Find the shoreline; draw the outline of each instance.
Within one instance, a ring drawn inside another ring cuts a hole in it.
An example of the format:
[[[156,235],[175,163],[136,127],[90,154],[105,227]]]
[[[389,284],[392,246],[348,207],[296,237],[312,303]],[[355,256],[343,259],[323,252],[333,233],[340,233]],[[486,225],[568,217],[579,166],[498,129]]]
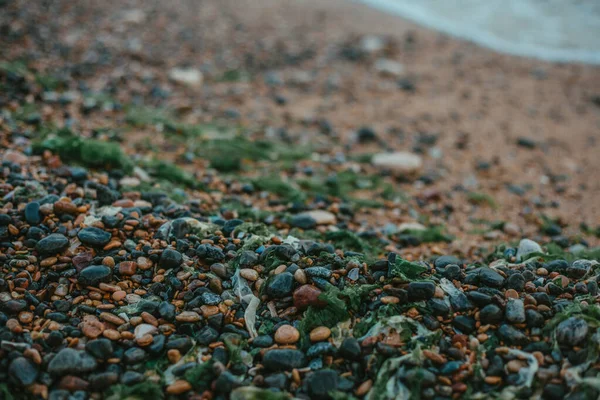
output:
[[[444,18],[432,14],[424,10],[409,4],[401,4],[394,0],[352,0],[368,6],[409,20],[425,28],[440,32],[460,40],[464,40],[494,51],[524,58],[536,59],[549,62],[567,64],[583,64],[600,65],[600,50],[562,49],[543,47],[537,44],[529,43],[513,43],[489,32],[483,31],[475,27],[460,27]]]

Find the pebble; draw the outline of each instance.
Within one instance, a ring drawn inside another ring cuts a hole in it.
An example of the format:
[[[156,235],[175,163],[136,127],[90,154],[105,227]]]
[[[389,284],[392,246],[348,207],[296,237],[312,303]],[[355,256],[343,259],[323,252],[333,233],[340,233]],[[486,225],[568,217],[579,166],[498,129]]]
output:
[[[103,247],[108,244],[110,240],[112,235],[110,233],[98,228],[94,227],[87,227],[80,230],[77,235],[80,241],[84,244],[91,247],[99,248]]]
[[[290,325],[283,325],[279,327],[275,333],[274,338],[276,343],[284,345],[297,343],[300,338],[300,334],[297,329]]]
[[[78,283],[84,286],[98,286],[102,282],[106,283],[111,281],[112,276],[112,271],[110,268],[103,265],[94,265],[86,268],[82,270],[79,274],[78,279]]]
[[[491,268],[483,267],[478,269],[479,273],[478,275],[480,283],[485,286],[500,288],[504,284],[505,278],[497,272]]]
[[[253,269],[245,268],[244,269],[240,269],[240,276],[249,281],[255,282],[254,281],[258,280],[259,276],[258,272]]]
[[[480,310],[480,319],[483,324],[497,324],[501,322],[503,318],[503,312],[501,308],[494,304],[489,304]]]
[[[526,238],[525,238],[520,241],[517,252],[516,257],[518,261],[524,260],[529,255],[533,253],[544,253],[540,245],[534,241]]]
[[[176,83],[195,89],[199,88],[202,84],[203,80],[203,76],[202,72],[198,69],[194,68],[181,68],[177,67],[169,70],[168,75],[169,79]]]
[[[301,310],[302,310],[310,306],[324,306],[326,303],[318,298],[322,292],[321,290],[311,285],[303,285],[298,288],[293,294],[294,306]]]
[[[588,335],[589,328],[587,322],[581,318],[571,317],[560,323],[557,327],[555,332],[558,343],[564,346],[576,346],[584,342]]]
[[[519,299],[509,299],[506,305],[505,316],[507,321],[516,324],[525,322],[526,318],[525,314],[525,310],[523,301]]]
[[[168,394],[173,395],[180,395],[193,389],[191,385],[188,381],[184,380],[177,380],[168,386],[166,390]]]
[[[10,364],[8,368],[9,375],[18,382],[19,386],[28,386],[34,383],[38,376],[38,370],[35,364],[29,360],[23,357],[16,357]]]
[[[195,312],[191,311],[183,311],[175,317],[176,320],[180,322],[197,322],[201,320],[201,318],[199,314]]]
[[[63,349],[54,356],[48,365],[48,372],[52,375],[61,376],[69,374],[78,375],[88,373],[96,369],[97,365],[97,361],[84,351],[80,351],[70,348]]]
[[[422,158],[416,154],[405,152],[396,152],[394,153],[383,153],[375,154],[372,158],[372,164],[376,167],[382,170],[388,170],[394,173],[410,175],[419,172],[423,165]]]
[[[297,368],[303,368],[307,363],[306,357],[302,351],[289,349],[274,349],[266,352],[263,358],[263,364],[268,370],[277,371],[283,370],[288,371]]]
[[[163,252],[160,258],[159,267],[166,269],[170,269],[177,268],[181,265],[183,261],[183,257],[181,253],[173,249],[167,248]]]
[[[312,330],[309,335],[311,341],[314,342],[318,342],[326,340],[331,336],[331,330],[323,325]]]
[[[294,277],[291,273],[287,272],[282,273],[274,276],[267,282],[266,292],[270,297],[277,298],[282,298],[288,296],[292,293],[294,282]]]
[[[337,388],[339,381],[339,375],[337,371],[327,369],[313,372],[308,375],[305,380],[308,393],[311,399],[328,399],[330,398],[329,394],[333,388]]]
[[[26,205],[24,212],[25,218],[27,222],[31,225],[39,225],[42,220],[42,216],[40,212],[40,204],[37,202],[31,202]]]
[[[297,219],[306,218],[314,220],[315,225],[332,225],[336,223],[336,216],[332,213],[328,211],[324,210],[310,210],[296,215]]]
[[[341,357],[351,360],[356,360],[360,358],[362,350],[358,340],[353,337],[346,337],[342,342],[339,348],[338,352]]]
[[[434,296],[436,287],[434,283],[430,282],[410,282],[408,288],[408,296],[411,301],[417,301],[428,300]]]
[[[37,251],[43,254],[55,254],[60,253],[65,250],[69,246],[69,242],[68,238],[61,234],[57,233],[53,233],[42,239],[37,243],[36,248]]]

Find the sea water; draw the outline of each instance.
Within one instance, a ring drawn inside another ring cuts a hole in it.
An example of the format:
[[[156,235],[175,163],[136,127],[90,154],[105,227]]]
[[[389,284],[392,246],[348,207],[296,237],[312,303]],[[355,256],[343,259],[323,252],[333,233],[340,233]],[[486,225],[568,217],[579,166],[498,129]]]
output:
[[[577,62],[595,64],[600,64],[600,0],[357,0],[363,3],[406,18],[419,24],[459,38],[465,39],[500,52],[560,62]]]

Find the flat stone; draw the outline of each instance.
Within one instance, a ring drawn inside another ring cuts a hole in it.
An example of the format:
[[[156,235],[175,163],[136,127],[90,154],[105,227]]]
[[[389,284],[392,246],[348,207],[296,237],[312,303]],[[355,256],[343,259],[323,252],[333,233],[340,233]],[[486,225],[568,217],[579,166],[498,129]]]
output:
[[[418,155],[407,152],[396,152],[394,153],[383,153],[375,154],[372,159],[372,164],[376,167],[382,170],[390,171],[397,174],[405,174],[409,175],[414,174],[420,171],[423,165],[422,158]]]
[[[324,210],[311,210],[298,214],[297,217],[308,217],[313,219],[317,225],[331,225],[336,223],[336,216],[332,213],[328,211]]]
[[[517,252],[516,257],[518,261],[523,261],[527,255],[534,253],[544,253],[540,245],[534,241],[526,238],[520,241]]]
[[[78,277],[78,283],[85,286],[98,286],[99,283],[104,282],[109,282],[112,277],[112,271],[109,267],[102,265],[96,265],[94,266],[90,266],[86,268],[81,271]]]
[[[297,368],[301,368],[305,366],[307,362],[306,357],[302,351],[290,349],[274,349],[265,353],[263,357],[263,363],[266,368],[271,371],[290,370]]]
[[[329,393],[333,388],[337,388],[339,381],[339,376],[338,372],[330,369],[326,369],[322,370],[316,371],[308,375],[305,381],[308,393],[311,399],[329,399]]]
[[[203,81],[203,75],[199,69],[193,68],[173,68],[168,72],[168,76],[170,80],[176,83],[193,88],[197,88],[201,86]]]
[[[54,254],[59,253],[65,250],[69,246],[69,241],[67,237],[61,234],[57,233],[53,233],[42,239],[37,243],[36,248],[37,251],[44,254]]]
[[[588,334],[589,329],[586,321],[580,318],[575,317],[571,317],[560,323],[556,329],[556,338],[559,344],[566,346],[576,346],[579,344],[584,342]]]
[[[28,386],[35,382],[38,375],[38,371],[35,365],[29,360],[23,357],[16,357],[10,364],[8,370],[10,376],[14,379],[22,386]]]
[[[58,376],[70,374],[76,375],[83,374],[93,371],[97,367],[97,363],[94,358],[84,351],[80,351],[70,348],[65,348],[60,351],[50,362],[48,366],[48,372],[52,375],[58,375]]]
[[[91,247],[100,248],[104,247],[110,240],[112,235],[110,233],[98,228],[94,227],[87,227],[82,229],[78,233],[78,237],[81,242],[86,245]]]
[[[396,61],[389,59],[383,58],[379,58],[381,59],[377,59],[374,65],[374,69],[379,73],[384,76],[397,77],[401,75],[405,72],[404,66],[400,63]]]

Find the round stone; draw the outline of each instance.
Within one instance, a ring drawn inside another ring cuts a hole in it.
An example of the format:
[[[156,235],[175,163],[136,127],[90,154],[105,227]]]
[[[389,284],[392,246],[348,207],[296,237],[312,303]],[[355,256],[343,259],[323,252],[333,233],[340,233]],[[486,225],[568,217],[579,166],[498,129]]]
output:
[[[36,381],[38,375],[38,371],[35,365],[29,360],[23,357],[16,357],[10,364],[8,369],[9,375],[15,379],[21,386],[29,386]]]
[[[377,168],[399,174],[413,174],[418,172],[422,167],[423,163],[422,159],[419,155],[407,152],[397,152],[393,153],[385,153],[375,154],[372,159],[372,164]]]
[[[181,253],[173,249],[168,248],[163,251],[159,263],[159,267],[166,269],[171,269],[179,267],[183,261],[183,257]]]
[[[256,281],[259,277],[259,275],[257,271],[253,269],[247,268],[243,268],[245,269],[240,269],[240,276],[249,281]]]
[[[331,335],[331,330],[325,326],[321,326],[316,328],[311,331],[309,336],[311,341],[313,342],[317,342],[327,340]]]
[[[91,247],[100,248],[104,247],[110,240],[112,235],[110,233],[96,227],[87,227],[80,230],[77,235],[80,241],[84,244]]]
[[[78,283],[85,286],[98,286],[99,283],[103,282],[105,283],[110,281],[112,277],[112,271],[110,268],[103,265],[96,265],[94,266],[90,266],[81,271],[78,278]]]
[[[266,352],[263,358],[263,364],[267,369],[272,371],[291,370],[295,368],[301,368],[305,366],[307,362],[306,356],[302,351],[291,349],[274,349]]]
[[[266,291],[269,296],[276,298],[282,298],[290,295],[293,289],[294,279],[293,275],[289,272],[286,272],[276,275],[268,281]]]
[[[279,327],[275,333],[274,338],[276,343],[284,345],[297,343],[300,338],[300,334],[297,329],[290,325],[284,325]]]
[[[54,254],[59,253],[63,251],[68,247],[69,243],[68,238],[61,234],[57,233],[53,233],[42,239],[37,243],[36,248],[37,251],[44,254]]]

